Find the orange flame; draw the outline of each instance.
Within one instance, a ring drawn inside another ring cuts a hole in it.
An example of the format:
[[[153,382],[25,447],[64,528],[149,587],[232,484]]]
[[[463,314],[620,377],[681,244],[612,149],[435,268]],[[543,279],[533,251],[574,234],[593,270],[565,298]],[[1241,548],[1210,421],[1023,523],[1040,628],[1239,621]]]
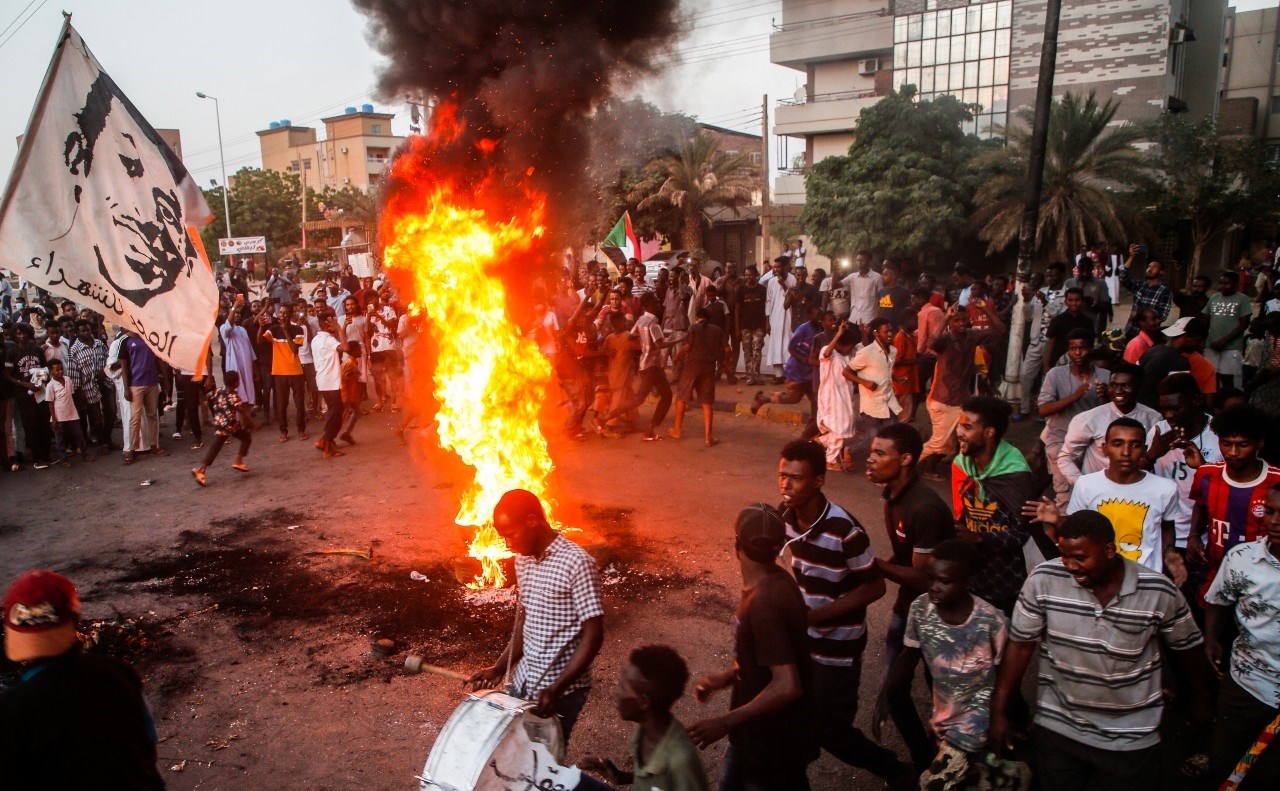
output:
[[[456,524],[476,528],[468,553],[481,562],[482,572],[469,587],[503,586],[505,578],[500,562],[513,556],[491,524],[491,513],[502,494],[513,488],[527,489],[548,504],[546,479],[554,467],[538,419],[552,379],[551,364],[509,318],[507,286],[496,274],[497,266],[532,254],[542,234],[546,200],[526,185],[522,188],[525,199],[514,216],[496,216],[501,200],[487,200],[487,193],[494,185],[491,176],[463,181],[451,177],[432,164],[433,154],[462,131],[453,109],[445,105],[436,110],[431,137],[411,139],[411,150],[393,161],[389,177],[410,188],[396,190],[385,205],[381,225],[386,269],[415,314],[425,311],[428,329],[435,344],[434,395],[439,404],[436,420],[440,444],[474,469],[474,479],[461,498]],[[493,151],[491,140],[477,147],[486,155]],[[425,382],[406,382],[408,388],[427,386]]]

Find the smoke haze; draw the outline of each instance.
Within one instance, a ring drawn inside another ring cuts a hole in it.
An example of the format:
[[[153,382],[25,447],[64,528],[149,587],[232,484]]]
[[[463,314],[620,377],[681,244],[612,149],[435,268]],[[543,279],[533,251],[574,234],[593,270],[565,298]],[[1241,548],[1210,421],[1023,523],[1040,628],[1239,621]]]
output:
[[[618,87],[653,72],[652,64],[670,56],[680,25],[677,0],[352,0],[369,19],[369,40],[389,61],[379,80],[379,92],[385,101],[399,101],[407,94],[455,102],[466,132],[454,148],[459,168],[475,167],[475,142],[482,137],[500,141],[496,153],[487,161],[509,180],[523,179],[531,167],[533,185],[547,194],[553,232],[567,230],[556,226],[556,216],[569,216],[579,201],[599,199],[588,192],[583,174],[591,154],[583,119]]]

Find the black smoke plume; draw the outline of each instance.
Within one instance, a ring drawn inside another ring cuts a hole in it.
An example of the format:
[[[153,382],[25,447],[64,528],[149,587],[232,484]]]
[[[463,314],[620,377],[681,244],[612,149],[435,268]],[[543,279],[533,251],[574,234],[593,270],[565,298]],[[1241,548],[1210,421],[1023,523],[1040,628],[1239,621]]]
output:
[[[586,118],[620,84],[652,72],[657,61],[670,57],[680,25],[678,0],[352,0],[369,17],[369,39],[389,61],[379,78],[379,94],[386,101],[399,101],[406,93],[455,103],[467,131],[451,150],[433,154],[455,158],[458,169],[475,167],[475,142],[485,137],[499,142],[488,164],[496,166],[499,176],[513,181],[524,180],[532,167],[532,184],[547,194],[551,230],[561,243],[574,231],[556,225],[557,216],[571,216],[581,201],[600,199],[590,193],[583,175],[591,154]]]

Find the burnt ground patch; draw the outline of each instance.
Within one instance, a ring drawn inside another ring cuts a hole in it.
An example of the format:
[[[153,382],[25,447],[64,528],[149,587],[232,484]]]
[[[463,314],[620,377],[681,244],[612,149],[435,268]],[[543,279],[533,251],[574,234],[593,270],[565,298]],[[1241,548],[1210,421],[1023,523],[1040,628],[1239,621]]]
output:
[[[321,683],[338,686],[387,675],[389,666],[326,662],[329,647],[359,635],[359,643],[384,636],[395,640],[399,649],[423,655],[432,664],[472,666],[477,656],[495,656],[507,641],[514,612],[514,596],[476,595],[457,583],[444,563],[421,568],[430,582],[410,579],[410,568],[385,562],[375,553],[371,563],[350,557],[307,554],[312,547],[284,537],[281,528],[307,521],[307,515],[285,508],[211,522],[211,531],[184,530],[169,554],[136,561],[114,580],[114,585],[167,599],[186,598],[193,610],[203,613],[216,606],[216,613],[229,618],[240,641],[269,644],[285,629],[297,632],[296,624],[325,624],[306,637],[308,664]],[[602,574],[606,604],[612,617],[624,617],[635,603],[665,600],[670,594],[693,589],[693,603],[682,605],[717,618],[733,606],[719,586],[711,585],[707,574],[691,575],[639,566],[642,558],[661,559],[661,548],[638,540],[629,510],[583,507],[582,527],[603,537],[612,546],[611,559]],[[103,650],[127,660],[187,661],[184,650],[165,645],[165,626],[138,619],[119,616],[121,634],[108,633]]]

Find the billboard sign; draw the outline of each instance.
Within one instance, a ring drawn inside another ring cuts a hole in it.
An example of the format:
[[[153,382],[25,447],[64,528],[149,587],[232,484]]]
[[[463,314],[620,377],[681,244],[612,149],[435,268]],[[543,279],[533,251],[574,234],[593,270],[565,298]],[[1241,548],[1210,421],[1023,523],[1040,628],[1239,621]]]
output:
[[[267,252],[265,236],[257,236],[255,237],[221,238],[218,240],[220,256],[235,255],[264,254]]]

